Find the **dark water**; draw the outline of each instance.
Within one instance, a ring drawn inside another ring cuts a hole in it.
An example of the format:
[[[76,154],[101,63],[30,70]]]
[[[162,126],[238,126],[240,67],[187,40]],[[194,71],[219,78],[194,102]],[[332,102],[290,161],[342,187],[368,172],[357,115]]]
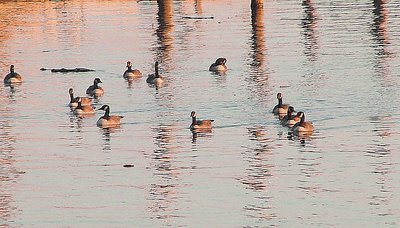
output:
[[[0,1],[0,67],[3,77],[12,63],[26,81],[15,88],[0,86],[0,220],[3,227],[35,226],[40,227],[332,227],[398,227],[400,219],[400,123],[400,76],[400,13],[397,2],[361,1],[265,1],[263,10],[252,12],[247,1],[154,1]],[[77,95],[82,95],[96,76],[102,79],[106,94],[94,103],[98,109],[104,104],[110,105],[112,114],[124,115],[122,127],[105,131],[95,126],[101,111],[94,116],[81,119],[74,116],[68,106],[68,88],[73,87]],[[283,93],[284,101],[303,111],[316,128],[314,134],[307,138],[292,137],[270,112],[275,104],[277,91]],[[160,60],[160,72],[167,80],[159,90],[145,83],[145,77],[128,84],[122,77],[128,59],[146,75],[153,72],[153,63]],[[196,111],[199,118],[215,118],[213,132],[194,135],[188,129],[192,109]],[[96,72],[60,74],[38,70],[42,68],[77,67],[93,68]],[[219,57],[227,58],[228,71],[221,75],[208,72],[208,66]],[[186,16],[215,17],[202,20],[187,19]]]

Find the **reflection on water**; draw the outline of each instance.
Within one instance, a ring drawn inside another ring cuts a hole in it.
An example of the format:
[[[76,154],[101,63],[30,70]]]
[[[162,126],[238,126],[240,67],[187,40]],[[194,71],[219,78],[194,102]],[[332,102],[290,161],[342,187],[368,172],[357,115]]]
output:
[[[16,150],[15,146],[17,143],[17,136],[13,132],[13,128],[14,124],[13,121],[15,114],[15,110],[11,105],[15,105],[15,101],[9,99],[4,93],[10,93],[7,91],[0,91],[0,112],[1,116],[0,121],[0,191],[0,220],[1,218],[0,226],[6,227],[6,224],[13,221],[14,216],[18,209],[19,208],[15,207],[13,194],[16,182],[21,173],[17,169],[15,166],[15,156]]]
[[[314,6],[313,0],[303,0],[303,4],[305,13],[305,17],[302,20],[302,27],[306,30],[304,31],[305,43],[305,55],[308,56],[310,61],[316,61],[317,59],[317,51],[319,48],[317,31],[317,17],[316,10]]]
[[[374,39],[378,42],[378,46],[384,47],[386,44],[390,44],[388,34],[387,28],[388,26],[388,11],[385,5],[387,1],[383,0],[373,0],[373,7],[374,5],[373,11],[374,17],[372,25],[372,29],[371,31],[374,36]],[[386,52],[382,51],[384,52],[379,53],[377,53],[382,55],[386,53]]]
[[[174,126],[163,126],[161,125],[157,128],[153,129],[155,134],[154,142],[157,147],[150,156],[151,160],[151,164],[156,181],[150,185],[148,200],[150,202],[148,206],[152,216],[152,219],[161,219],[166,226],[173,226],[172,220],[169,220],[170,218],[181,217],[182,213],[176,204],[179,199],[181,174],[180,167],[176,166],[175,155],[177,152],[172,143],[174,139]]]
[[[265,1],[265,7],[251,10],[248,1],[161,0],[155,1],[131,1],[127,0],[93,1],[0,1],[0,71],[2,78],[13,63],[27,80],[21,85],[0,87],[0,217],[7,225],[44,227],[48,226],[183,227],[225,227],[371,227],[398,226],[399,216],[399,141],[399,82],[396,72],[400,72],[398,54],[400,13],[395,2],[385,1]],[[91,117],[79,118],[69,111],[66,91],[71,87],[85,92],[87,79],[101,77],[107,90],[105,96],[94,101],[94,107],[109,103],[124,115],[124,123],[118,129],[99,129],[95,122],[103,113],[97,112]],[[274,94],[282,89],[288,102],[309,115],[317,130],[311,137],[292,135],[270,111],[276,103]],[[210,131],[190,132],[190,110],[198,110],[206,116],[213,116],[218,124]],[[145,76],[128,84],[121,78],[121,65],[128,60],[133,60]],[[160,61],[161,74],[166,74],[168,84],[158,89],[147,85],[145,75],[154,72],[154,60]],[[54,74],[39,68],[68,67],[94,67],[95,72],[88,73]],[[228,58],[229,70],[224,74],[211,73],[207,70],[211,60],[221,56]],[[183,18],[195,14],[199,16],[214,16],[206,20]]]
[[[277,212],[275,207],[273,204],[273,196],[270,191],[273,181],[275,165],[271,162],[271,158],[274,156],[273,152],[272,141],[268,136],[268,130],[261,126],[256,126],[248,129],[250,139],[253,144],[254,148],[250,148],[242,153],[245,162],[246,160],[247,166],[244,172],[244,177],[240,179],[240,182],[246,186],[246,189],[256,192],[254,200],[248,201],[244,208],[246,216],[261,221],[269,221],[277,218]]]
[[[388,29],[388,10],[385,5],[386,5],[386,1],[382,0],[373,0],[373,14],[374,18],[371,27],[371,32],[373,39],[375,43],[374,48],[376,52],[375,56],[376,60],[374,66],[377,75],[379,75],[383,80],[384,85],[389,87],[393,86],[395,82],[392,76],[389,65],[390,65],[389,61],[393,60],[394,55],[389,47],[390,43]]]
[[[203,11],[202,8],[202,0],[195,0],[194,3],[195,13],[199,15],[201,15]]]
[[[196,142],[199,137],[202,138],[208,138],[212,137],[212,129],[198,129],[190,131],[192,132],[192,143],[196,143]]]
[[[297,187],[302,190],[309,194],[318,193],[327,190],[317,181],[316,177],[320,176],[322,173],[320,169],[321,167],[321,162],[323,159],[323,154],[320,152],[313,149],[305,148],[300,150],[300,158],[298,158],[297,165],[300,171],[301,177],[298,181],[299,182]]]
[[[368,168],[370,168],[371,176],[376,185],[376,186],[369,196],[369,206],[373,209],[372,214],[379,216],[394,216],[394,204],[393,206],[394,196],[393,190],[394,182],[392,175],[395,171],[395,165],[393,155],[392,146],[389,140],[393,136],[391,126],[394,126],[396,120],[391,116],[370,116],[370,122],[374,127],[372,131],[374,137],[371,144],[370,144],[364,154],[369,157]],[[391,218],[394,220],[397,218]]]
[[[250,61],[251,71],[248,80],[250,84],[249,88],[253,93],[257,93],[255,97],[259,100],[264,100],[268,96],[270,91],[268,81],[269,75],[268,68],[265,66],[268,64],[266,60],[266,53],[267,49],[265,44],[266,42],[265,37],[264,12],[264,8],[255,8],[251,10],[251,46]]]
[[[158,27],[156,30],[156,34],[158,39],[157,46],[157,59],[161,59],[161,63],[165,63],[166,66],[170,65],[172,58],[171,56],[173,48],[173,43],[174,39],[171,33],[172,33],[174,27],[173,16],[173,0],[157,0],[158,6],[158,18],[157,16]],[[170,70],[167,67],[166,70]]]

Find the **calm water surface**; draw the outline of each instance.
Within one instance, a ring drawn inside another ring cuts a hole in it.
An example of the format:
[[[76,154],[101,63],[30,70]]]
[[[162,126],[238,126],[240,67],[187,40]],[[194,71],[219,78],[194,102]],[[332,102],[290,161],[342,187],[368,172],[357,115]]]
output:
[[[400,56],[400,13],[397,2],[361,1],[266,1],[263,10],[250,12],[249,1],[208,0],[166,1],[85,1],[0,1],[0,71],[3,78],[12,63],[25,80],[23,84],[12,88],[0,86],[0,223],[2,227],[299,227],[400,227]],[[73,87],[77,95],[82,95],[95,77],[101,77],[106,94],[93,104],[98,108],[104,104],[110,105],[112,113],[125,116],[120,128],[108,130],[99,129],[95,124],[102,111],[92,117],[76,118],[68,107],[68,88]],[[275,104],[277,91],[283,93],[284,101],[305,112],[308,120],[313,122],[316,130],[311,137],[293,137],[270,112]],[[145,77],[129,84],[121,77],[128,59],[146,75],[153,72],[153,63],[160,60],[160,72],[167,80],[159,90],[145,83]],[[213,132],[194,135],[188,129],[192,109],[196,111],[199,118],[215,118]],[[96,72],[63,74],[39,71],[43,68],[77,67],[93,68]],[[227,57],[229,70],[224,74],[209,73],[208,67],[218,57]],[[207,20],[186,19],[186,16],[215,17]],[[129,163],[134,168],[124,168]]]

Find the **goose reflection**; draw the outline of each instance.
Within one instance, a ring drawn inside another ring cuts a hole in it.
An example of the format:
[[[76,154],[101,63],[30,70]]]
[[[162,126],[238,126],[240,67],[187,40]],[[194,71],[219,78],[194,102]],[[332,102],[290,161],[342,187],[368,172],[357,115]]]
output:
[[[305,43],[305,55],[309,57],[311,62],[312,61],[316,61],[317,59],[317,51],[319,48],[319,44],[318,37],[316,29],[317,25],[317,16],[313,1],[311,0],[303,0],[303,5],[305,13],[305,17],[302,21],[302,27],[306,30],[304,31]]]
[[[176,164],[176,158],[175,154],[177,153],[176,149],[171,142],[174,140],[174,126],[168,125],[160,125],[152,130],[156,133],[154,138],[155,144],[157,147],[151,155],[151,165],[154,169],[155,183],[152,183],[149,190],[149,195],[147,199],[150,203],[148,208],[151,213],[151,219],[161,219],[166,222],[170,226],[174,225],[169,222],[168,218],[177,217],[179,216],[179,208],[176,202],[180,199],[179,192],[180,184],[181,176],[180,178],[181,172],[180,168]]]
[[[17,84],[4,84],[5,88],[10,90],[8,92],[8,97],[10,102],[16,102],[17,100],[16,101],[16,96],[20,91],[19,87],[23,85],[19,83]]]
[[[274,174],[273,176],[275,166],[271,161],[271,157],[274,157],[273,148],[271,145],[271,139],[267,136],[265,127],[259,126],[255,126],[248,129],[250,145],[247,150],[243,152],[243,159],[247,165],[245,169],[244,176],[239,180],[250,192],[249,194],[254,195],[254,199],[245,204],[244,208],[246,216],[262,221],[268,221],[277,218],[276,213],[272,204],[272,198],[271,191],[267,191],[273,187],[269,184],[273,182]]]
[[[196,143],[198,137],[203,138],[208,138],[212,137],[212,129],[194,129],[196,130],[191,130],[192,134],[192,143]]]

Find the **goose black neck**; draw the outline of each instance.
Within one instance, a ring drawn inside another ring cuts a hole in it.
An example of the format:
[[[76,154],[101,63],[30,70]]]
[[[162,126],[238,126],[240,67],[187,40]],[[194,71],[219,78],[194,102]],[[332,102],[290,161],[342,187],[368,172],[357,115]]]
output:
[[[82,109],[82,106],[81,101],[78,101],[78,105],[77,105],[76,109]]]
[[[288,110],[287,115],[288,119],[291,120],[292,118],[292,114],[290,110]]]
[[[93,87],[95,88],[93,89],[98,89],[99,87],[98,86],[98,82],[96,81],[94,81]]]
[[[278,107],[282,107],[282,102],[283,104],[282,99],[282,98],[278,98]]]
[[[194,115],[192,118],[192,125],[196,125],[197,124],[196,117]]]
[[[73,93],[70,93],[70,101],[71,103],[74,102],[74,98]]]
[[[300,120],[300,124],[303,124],[305,121],[305,116],[303,114]]]
[[[109,112],[110,113],[109,107],[106,107],[105,109],[105,113],[103,117],[106,118],[110,117],[109,116]]]
[[[128,66],[127,72],[132,72],[132,67],[130,66]]]
[[[155,67],[155,77],[158,78],[159,77],[158,64],[156,64]]]

